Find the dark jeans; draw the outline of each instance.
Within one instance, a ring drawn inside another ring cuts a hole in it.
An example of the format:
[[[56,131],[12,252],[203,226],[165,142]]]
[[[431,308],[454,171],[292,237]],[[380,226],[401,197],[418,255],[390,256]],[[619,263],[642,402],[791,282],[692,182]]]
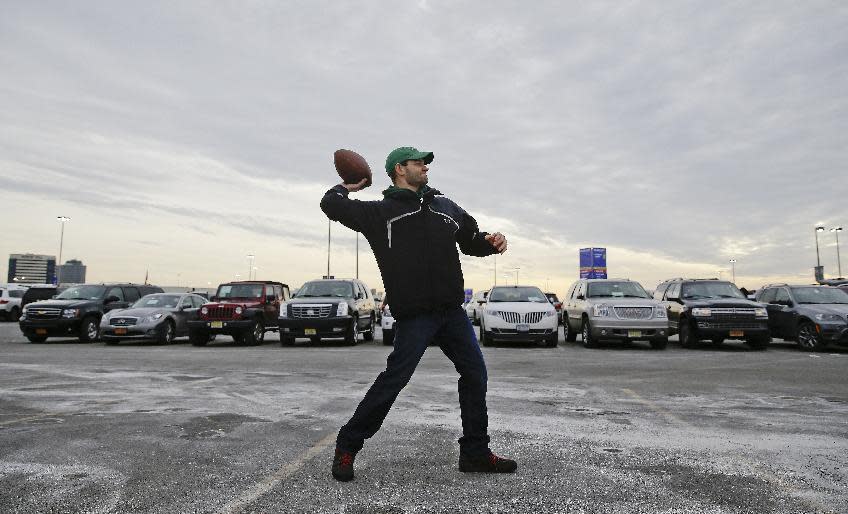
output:
[[[488,417],[486,404],[487,374],[484,360],[473,328],[461,306],[433,312],[423,313],[414,317],[396,321],[394,349],[388,357],[386,369],[379,375],[358,406],[352,418],[341,429],[337,438],[337,449],[357,453],[362,447],[365,439],[370,438],[378,431],[399,393],[408,383],[430,341],[434,341],[452,362],[459,373],[458,388],[463,434],[459,441],[461,453],[469,455],[487,455],[489,438],[487,434]]]

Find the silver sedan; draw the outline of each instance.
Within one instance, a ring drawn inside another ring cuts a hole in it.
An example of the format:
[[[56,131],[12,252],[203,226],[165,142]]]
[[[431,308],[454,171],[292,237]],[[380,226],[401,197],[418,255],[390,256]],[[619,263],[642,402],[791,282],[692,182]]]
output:
[[[110,311],[103,316],[100,326],[101,338],[108,344],[114,344],[123,340],[140,339],[151,339],[160,344],[169,344],[177,337],[188,335],[188,321],[198,319],[200,307],[208,301],[201,296],[190,293],[156,293],[144,296],[128,308]]]

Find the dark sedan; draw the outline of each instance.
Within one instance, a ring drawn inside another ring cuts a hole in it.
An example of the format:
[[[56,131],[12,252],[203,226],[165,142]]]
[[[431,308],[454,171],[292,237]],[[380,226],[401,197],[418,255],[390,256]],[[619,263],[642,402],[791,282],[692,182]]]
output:
[[[188,320],[197,320],[200,307],[208,301],[199,295],[188,293],[158,293],[144,296],[127,309],[113,310],[102,317],[100,328],[101,338],[109,345],[125,340],[140,339],[151,339],[160,344],[169,344],[177,337],[188,335]]]

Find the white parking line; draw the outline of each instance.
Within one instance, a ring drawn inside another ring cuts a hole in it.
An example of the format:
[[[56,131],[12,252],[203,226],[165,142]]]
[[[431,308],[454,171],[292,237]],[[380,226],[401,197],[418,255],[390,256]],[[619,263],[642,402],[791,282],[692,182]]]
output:
[[[232,514],[240,512],[243,508],[252,503],[272,489],[280,482],[297,471],[308,461],[316,455],[323,452],[329,447],[335,443],[336,433],[330,433],[305,452],[302,456],[287,464],[246,491],[240,496],[222,507],[218,512],[222,514]]]

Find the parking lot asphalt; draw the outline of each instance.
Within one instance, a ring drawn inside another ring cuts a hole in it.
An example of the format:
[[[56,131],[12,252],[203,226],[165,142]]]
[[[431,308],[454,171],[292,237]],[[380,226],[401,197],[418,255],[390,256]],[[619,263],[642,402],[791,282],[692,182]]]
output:
[[[488,399],[492,450],[520,462],[515,475],[462,474],[457,469],[460,422],[454,369],[437,347],[429,348],[409,386],[402,392],[383,427],[356,458],[356,480],[339,484],[329,474],[335,435],[384,365],[390,349],[378,341],[351,347],[331,342],[281,347],[272,333],[264,346],[239,347],[224,338],[207,347],[192,347],[184,339],[171,346],[82,344],[74,340],[50,340],[43,344],[29,344],[13,322],[0,324],[0,512],[206,512],[403,513],[407,512],[752,513],[848,513],[848,349],[810,354],[778,341],[766,351],[748,351],[740,342],[682,350],[673,339],[667,350],[656,351],[641,343],[592,349],[561,341],[557,349],[510,344],[482,349],[489,369]]]

